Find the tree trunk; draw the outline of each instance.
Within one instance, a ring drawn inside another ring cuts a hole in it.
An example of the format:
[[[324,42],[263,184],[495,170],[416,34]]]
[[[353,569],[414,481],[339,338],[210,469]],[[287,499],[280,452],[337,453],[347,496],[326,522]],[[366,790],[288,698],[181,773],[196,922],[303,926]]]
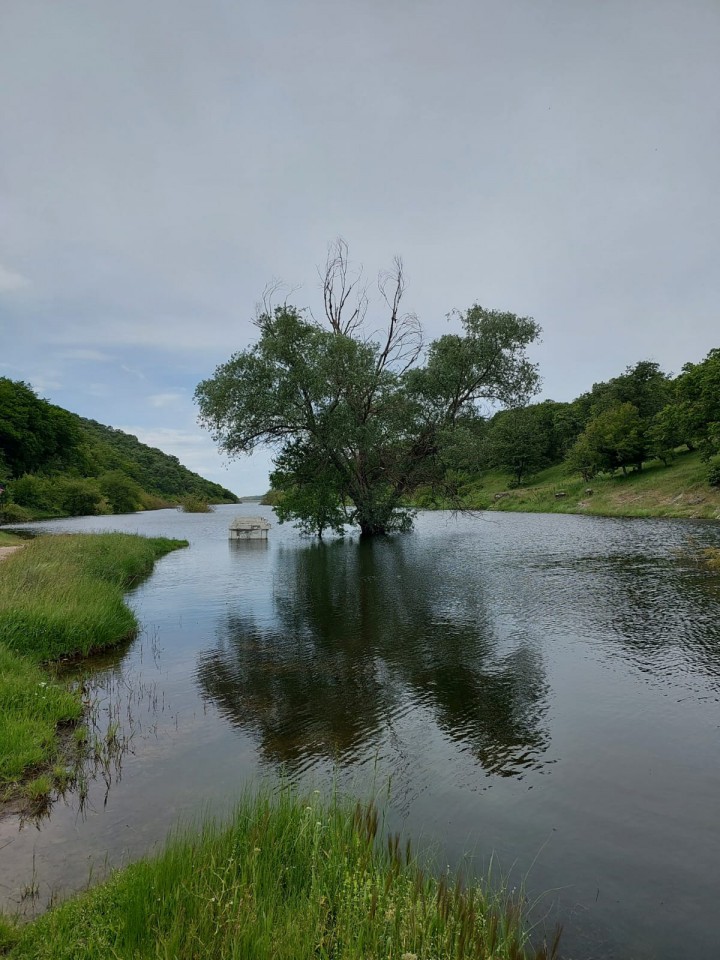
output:
[[[387,533],[387,529],[384,525],[374,524],[367,522],[367,523],[360,521],[360,534],[361,538],[366,538],[383,535]]]

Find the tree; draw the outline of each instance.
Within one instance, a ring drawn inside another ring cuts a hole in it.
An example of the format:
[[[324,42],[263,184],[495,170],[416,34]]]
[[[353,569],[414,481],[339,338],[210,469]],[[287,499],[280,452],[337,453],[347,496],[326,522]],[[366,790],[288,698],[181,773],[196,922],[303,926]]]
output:
[[[549,435],[540,429],[545,411],[541,409],[543,405],[514,409],[502,412],[494,418],[487,440],[489,457],[493,464],[510,472],[518,485],[529,475],[536,472],[548,463],[547,453],[549,442]]]
[[[677,399],[684,406],[686,430],[685,441],[698,441],[702,446],[705,457],[710,456],[720,448],[714,440],[717,425],[720,421],[720,349],[716,348],[710,351],[705,359],[697,364],[688,363],[683,367],[682,372],[675,382]]]
[[[569,463],[580,472],[586,481],[599,470],[613,472],[620,467],[626,474],[628,465],[634,465],[640,470],[646,451],[646,444],[642,420],[636,407],[629,403],[623,403],[605,410],[590,421],[570,452],[568,459]]]
[[[239,456],[265,444],[277,450],[274,486],[284,492],[282,518],[293,518],[316,533],[345,521],[357,525],[365,537],[408,527],[412,512],[403,506],[404,497],[420,484],[440,482],[446,468],[442,449],[457,424],[478,416],[478,402],[489,399],[508,406],[524,402],[537,390],[538,372],[525,351],[540,333],[534,320],[474,306],[458,317],[464,334],[448,334],[431,343],[422,363],[422,332],[416,316],[400,311],[405,285],[402,262],[396,258],[391,272],[380,275],[378,289],[388,317],[381,337],[367,332],[368,291],[349,270],[346,244],[339,240],[331,249],[323,277],[324,322],[286,303],[273,309],[266,303],[256,321],[260,336],[253,346],[236,354],[195,389],[201,421],[226,453]]]

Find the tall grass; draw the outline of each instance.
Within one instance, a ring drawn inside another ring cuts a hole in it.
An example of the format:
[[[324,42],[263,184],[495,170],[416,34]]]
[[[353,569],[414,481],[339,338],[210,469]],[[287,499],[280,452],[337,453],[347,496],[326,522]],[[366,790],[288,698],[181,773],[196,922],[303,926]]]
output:
[[[78,720],[82,713],[82,706],[79,697],[51,678],[48,673],[26,658],[13,653],[0,644],[0,792],[4,785],[16,781],[26,770],[37,767],[53,757],[57,748],[57,728],[59,724]]]
[[[204,958],[255,960],[386,960],[440,960],[446,958],[493,958],[503,960],[554,956],[555,947],[530,951],[521,908],[502,894],[492,893],[487,884],[467,886],[430,875],[395,836],[386,845],[378,842],[379,820],[375,807],[322,802],[316,795],[307,803],[286,789],[275,799],[245,796],[228,825],[206,824],[199,833],[178,834],[156,859],[141,861],[114,875],[107,883],[55,909],[17,932],[11,959],[96,960],[108,958]]]
[[[124,591],[148,574],[157,558],[186,543],[162,538],[148,538],[118,533],[60,535],[39,538],[4,560],[0,577],[0,644],[37,660],[50,660],[65,656],[86,655],[92,651],[114,644],[131,635],[137,628],[136,618],[124,602]]]
[[[125,589],[149,573],[156,559],[185,542],[118,534],[92,534],[40,537],[3,560],[0,572],[0,799],[9,795],[11,786],[29,773],[55,761],[58,751],[57,726],[77,720],[82,714],[81,694],[58,683],[39,663],[65,656],[84,655],[99,648],[117,643],[137,630],[137,620],[123,599]]]

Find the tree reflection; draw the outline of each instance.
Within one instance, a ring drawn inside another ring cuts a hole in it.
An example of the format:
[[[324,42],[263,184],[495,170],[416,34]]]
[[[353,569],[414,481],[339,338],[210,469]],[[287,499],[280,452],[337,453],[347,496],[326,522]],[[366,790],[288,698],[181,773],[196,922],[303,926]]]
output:
[[[444,590],[442,565],[430,553],[420,559],[407,550],[407,539],[376,542],[341,542],[277,551],[272,615],[264,620],[233,611],[220,623],[218,643],[200,657],[197,674],[203,692],[232,723],[257,735],[265,758],[292,765],[309,756],[345,762],[379,740],[391,723],[414,706],[429,710],[445,735],[473,754],[486,771],[510,777],[539,764],[549,738],[543,726],[547,691],[542,660],[527,639],[502,640],[485,606],[481,585],[466,578],[462,592]]]

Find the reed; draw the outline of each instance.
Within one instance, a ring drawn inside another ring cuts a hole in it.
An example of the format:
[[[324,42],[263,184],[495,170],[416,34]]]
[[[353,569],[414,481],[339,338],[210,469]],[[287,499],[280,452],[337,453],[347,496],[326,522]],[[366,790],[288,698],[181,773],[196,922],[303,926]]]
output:
[[[66,903],[13,933],[9,958],[69,960],[122,958],[255,958],[259,960],[381,960],[444,960],[548,958],[556,954],[557,944],[530,949],[522,908],[502,891],[493,893],[486,882],[465,887],[446,876],[433,876],[395,836],[380,844],[380,818],[375,807],[321,801],[318,794],[306,801],[287,788],[275,797],[245,795],[228,823],[206,822],[199,830],[177,833],[158,857],[139,862],[115,874],[108,882]]]

